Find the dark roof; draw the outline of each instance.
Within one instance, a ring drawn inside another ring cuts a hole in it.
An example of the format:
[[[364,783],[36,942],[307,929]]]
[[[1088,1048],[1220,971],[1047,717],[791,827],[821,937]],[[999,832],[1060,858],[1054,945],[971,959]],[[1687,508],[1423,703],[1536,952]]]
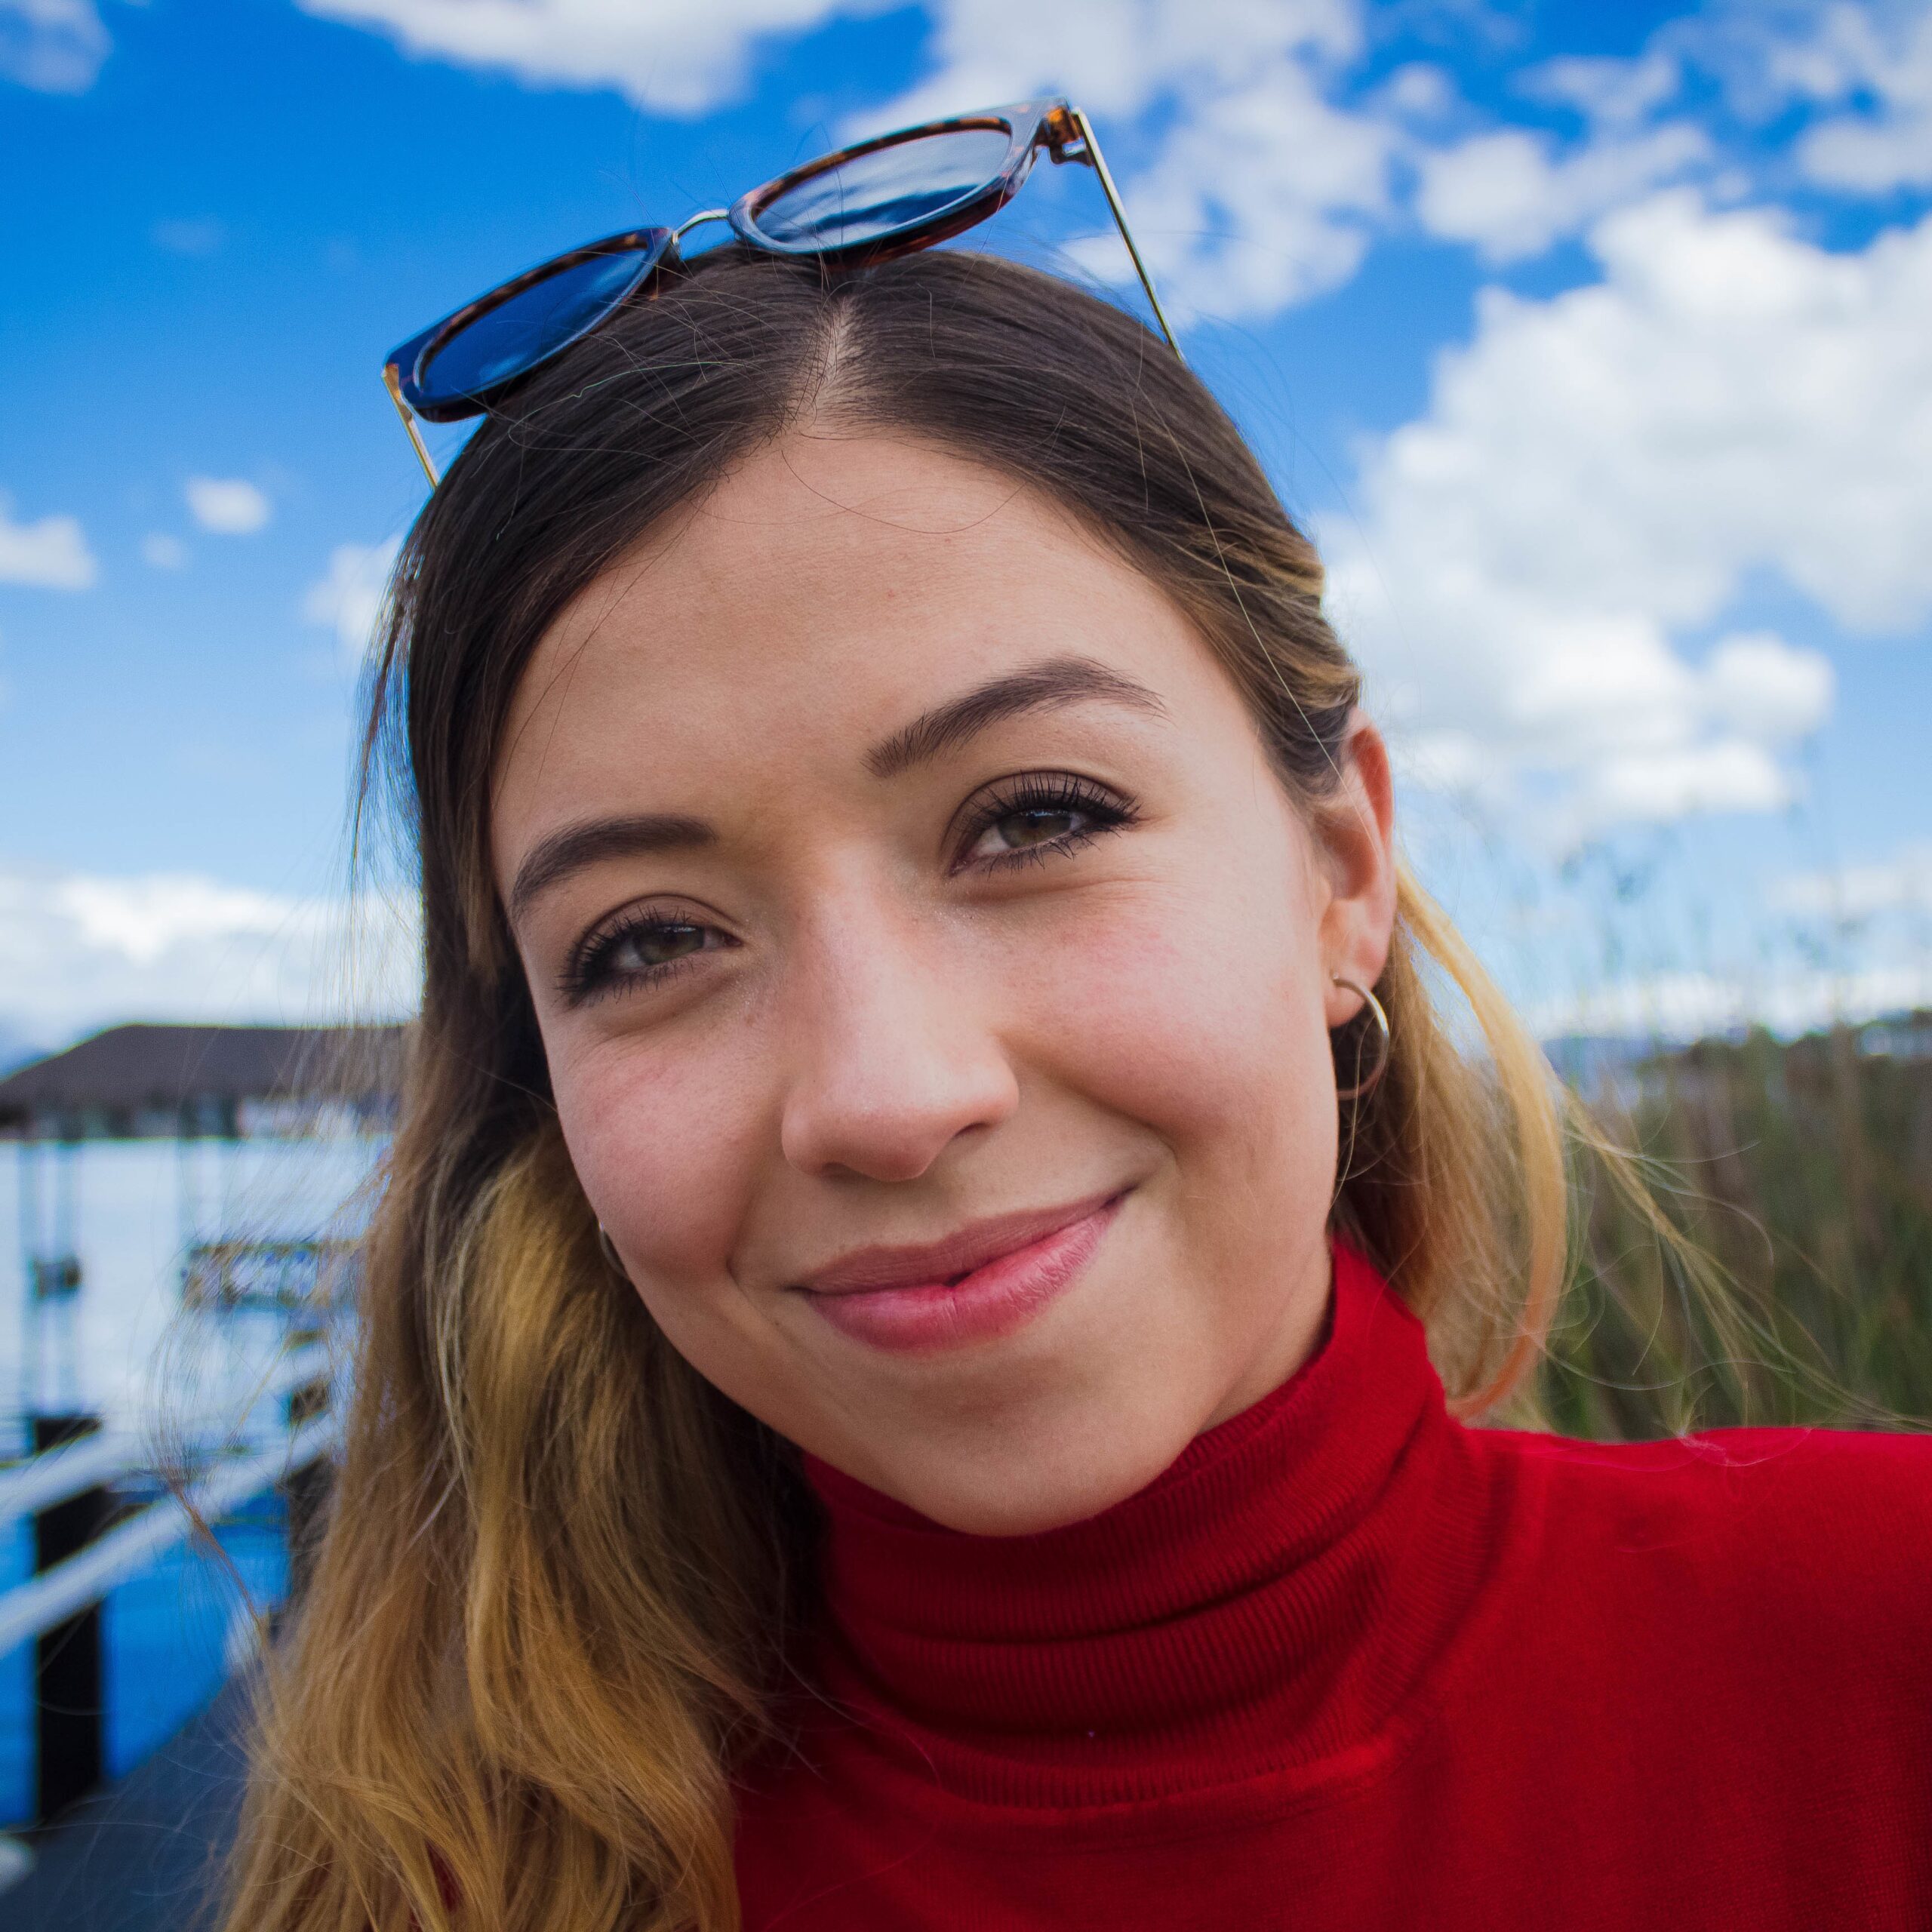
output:
[[[226,1106],[245,1101],[333,1097],[367,1104],[392,1097],[400,1080],[402,1030],[399,1026],[322,1028],[139,1024],[111,1028],[0,1079],[0,1126],[17,1125],[35,1116],[94,1111],[124,1114],[207,1103]]]

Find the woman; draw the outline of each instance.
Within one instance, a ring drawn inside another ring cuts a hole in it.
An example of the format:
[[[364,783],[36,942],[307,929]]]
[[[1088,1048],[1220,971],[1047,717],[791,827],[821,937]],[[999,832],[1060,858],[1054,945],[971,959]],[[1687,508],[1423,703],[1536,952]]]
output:
[[[924,254],[835,275],[728,248],[586,335],[494,411],[419,520],[399,573],[376,719],[420,858],[427,979],[403,1122],[365,1267],[364,1350],[331,1531],[268,1706],[232,1928],[750,1927],[1922,1927],[1932,1898],[1932,1460],[1919,1438],[1766,1429],[1617,1448],[1494,1426],[1547,1328],[1567,1242],[1558,1105],[1536,1048],[1395,856],[1388,757],[1320,605],[1320,565],[1207,391],[1131,318],[1069,286],[991,258]]]

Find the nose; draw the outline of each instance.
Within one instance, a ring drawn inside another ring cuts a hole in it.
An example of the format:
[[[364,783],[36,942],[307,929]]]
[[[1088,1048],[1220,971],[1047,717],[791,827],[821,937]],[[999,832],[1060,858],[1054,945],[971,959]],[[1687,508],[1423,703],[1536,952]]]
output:
[[[780,1124],[783,1153],[793,1168],[812,1175],[858,1174],[881,1181],[903,1181],[920,1177],[957,1137],[1004,1121],[1017,1106],[1018,1082],[987,1010],[989,987],[963,984],[962,961],[949,957],[943,930],[856,903],[847,896],[835,911],[825,908],[808,943],[793,955],[800,961],[791,994],[795,1047]]]

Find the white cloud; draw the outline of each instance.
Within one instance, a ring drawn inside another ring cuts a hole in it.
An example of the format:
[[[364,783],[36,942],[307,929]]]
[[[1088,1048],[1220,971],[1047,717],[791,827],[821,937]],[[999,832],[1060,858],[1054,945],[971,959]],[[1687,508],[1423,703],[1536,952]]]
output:
[[[331,552],[327,574],[309,586],[304,599],[303,614],[308,621],[335,630],[345,663],[359,666],[368,651],[379,616],[388,580],[400,548],[399,538],[373,544],[338,546]]]
[[[1932,914],[1932,842],[1917,842],[1905,847],[1889,858],[1823,871],[1790,875],[1774,887],[1772,903],[1786,912],[1841,922],[1859,922],[1891,912]]]
[[[14,522],[9,514],[8,499],[0,496],[0,583],[70,590],[90,588],[97,577],[97,562],[88,549],[81,524],[72,515],[51,515],[32,523]]]
[[[1044,10],[1026,0],[930,0],[929,72],[912,90],[857,117],[853,128],[869,131],[967,108],[1067,91],[1094,113],[1117,165],[1158,118],[1159,135],[1123,183],[1137,236],[1177,309],[1243,316],[1267,314],[1346,281],[1366,251],[1371,226],[1389,210],[1392,165],[1404,137],[1382,115],[1337,106],[1332,84],[1363,47],[1361,0],[1070,0]],[[801,35],[835,18],[884,11],[883,0],[301,0],[309,11],[390,32],[414,51],[509,70],[535,83],[615,87],[646,109],[696,114],[741,92],[760,39]],[[1120,279],[1125,266],[1114,247],[1099,244],[1081,257],[1094,272]]]
[[[1489,261],[1501,263],[1532,257],[1582,229],[1601,214],[1708,162],[1712,144],[1700,130],[1680,122],[1647,131],[1603,133],[1561,155],[1549,137],[1515,128],[1486,133],[1419,157],[1416,209],[1423,227],[1439,237],[1473,244]]]
[[[1099,117],[1133,118],[1162,101],[1241,92],[1281,60],[1339,67],[1360,51],[1363,37],[1359,0],[1204,0],[1183,9],[1166,0],[1069,0],[1048,11],[1019,0],[932,0],[931,70],[912,90],[863,116],[866,128],[888,128],[973,106],[1029,97],[1054,88],[1073,90],[1078,103]]]
[[[1805,29],[1791,33],[1777,18],[1758,22],[1747,40],[1763,64],[1760,82],[1774,99],[1798,100],[1828,110],[1800,137],[1797,156],[1805,172],[1821,184],[1854,192],[1881,193],[1903,186],[1932,185],[1932,11],[1919,4],[1872,6],[1841,2],[1807,13]]]
[[[1795,649],[1773,633],[1730,633],[1715,645],[1703,670],[1704,697],[1709,713],[1754,743],[1770,746],[1801,738],[1820,726],[1830,712],[1836,681],[1829,661],[1816,652]]]
[[[1830,702],[1829,667],[1766,633],[1727,638],[1697,667],[1681,640],[1718,622],[1752,573],[1775,573],[1852,631],[1904,632],[1932,613],[1932,218],[1851,254],[1831,254],[1798,238],[1773,211],[1715,212],[1679,189],[1604,219],[1590,236],[1604,279],[1543,302],[1485,291],[1472,342],[1438,358],[1427,413],[1364,452],[1355,521],[1325,529],[1336,615],[1371,672],[1374,701],[1403,737],[1409,771],[1505,802],[1524,774],[1555,774],[1567,803],[1537,822],[1559,840],[1614,820],[1776,804],[1791,791],[1772,748],[1819,723]]]
[[[1389,211],[1389,172],[1398,140],[1391,126],[1331,106],[1306,68],[1284,57],[1262,69],[1241,89],[1201,95],[1186,103],[1152,162],[1122,186],[1131,222],[1164,300],[1183,318],[1203,312],[1230,319],[1266,317],[1346,283],[1368,251],[1374,223]],[[1123,252],[1109,237],[1104,248],[1078,252],[1088,268],[1124,283],[1131,275]]]
[[[882,11],[889,0],[298,0],[311,14],[388,32],[411,52],[509,72],[532,84],[617,88],[641,109],[677,114],[697,115],[737,95],[746,82],[752,45],[761,35],[801,33],[835,17]]]
[[[1453,145],[1417,152],[1416,213],[1423,228],[1439,237],[1473,244],[1487,260],[1500,263],[1531,257],[1583,230],[1602,214],[1641,198],[1656,188],[1706,170],[1715,153],[1709,135],[1684,119],[1651,125],[1654,115],[1681,91],[1683,72],[1675,56],[1654,47],[1633,60],[1573,57],[1554,60],[1518,75],[1515,85],[1524,96],[1582,116],[1586,132],[1566,147],[1549,133],[1511,127],[1475,134]]]
[[[162,533],[152,533],[142,538],[139,550],[143,561],[152,568],[176,571],[186,567],[189,556],[185,545],[176,537]]]
[[[1664,185],[1715,171],[1721,158],[1709,133],[1687,118],[1658,118],[1685,96],[1684,62],[1736,57],[1743,29],[1705,32],[1703,56],[1689,23],[1672,22],[1635,59],[1558,58],[1522,71],[1515,83],[1531,98],[1583,117],[1586,131],[1572,142],[1519,128],[1496,127],[1442,146],[1438,128],[1468,114],[1440,68],[1411,63],[1363,95],[1356,84],[1371,18],[1363,0],[1075,0],[1042,9],[1030,0],[925,0],[926,67],[912,88],[852,117],[841,132],[864,134],[977,105],[1067,92],[1091,111],[1109,148],[1143,251],[1177,314],[1263,318],[1345,284],[1395,214],[1406,170],[1414,168],[1417,216],[1427,230],[1502,262],[1527,258]],[[309,11],[387,33],[415,53],[512,72],[530,84],[615,88],[647,110],[697,114],[743,94],[759,51],[844,18],[885,11],[884,0],[300,0]],[[1088,272],[1115,282],[1132,279],[1118,243],[1103,235],[1072,251]],[[1458,24],[1475,35],[1483,16],[1465,11]]]
[[[1722,104],[1777,148],[1787,143],[1799,172],[1818,185],[1850,195],[1884,195],[1901,188],[1932,185],[1932,7],[1921,0],[1721,0],[1718,4],[1667,23],[1656,38],[1718,81]]]
[[[307,900],[242,888],[195,875],[153,874],[128,877],[51,873],[0,866],[0,1023],[32,1041],[58,1041],[90,1026],[130,1020],[309,1023],[340,1017],[387,1016],[408,1011],[416,995],[415,927],[407,912],[368,903],[352,909],[343,900]]]
[[[1660,119],[1675,103],[1704,100],[1685,73],[1716,74],[1734,109],[1765,113],[1796,99],[1824,114],[1798,144],[1799,162],[1818,180],[1869,189],[1932,180],[1932,13],[1921,0],[1817,6],[1812,0],[1740,0],[1666,22],[1634,58],[1562,57],[1520,70],[1513,83],[1527,97],[1583,117],[1586,131],[1572,142],[1519,127],[1494,127],[1443,146],[1438,130],[1462,112],[1440,68],[1412,63],[1350,99],[1368,36],[1365,0],[1066,0],[1044,10],[1030,0],[925,0],[927,69],[911,88],[853,117],[845,131],[869,131],[972,106],[1068,91],[1093,112],[1111,149],[1143,249],[1178,313],[1263,317],[1341,285],[1393,217],[1405,167],[1414,169],[1417,215],[1429,232],[1474,245],[1491,261],[1524,260],[1667,183],[1706,177],[1737,199],[1750,180],[1690,118]],[[835,21],[887,11],[892,0],[299,0],[309,12],[387,33],[416,54],[510,72],[531,85],[613,88],[648,111],[697,115],[746,92],[759,54]],[[1105,237],[1073,251],[1089,272],[1115,281],[1131,278],[1118,245]],[[1456,8],[1454,26],[1476,41],[1491,17],[1481,8]]]
[[[269,499],[257,486],[244,479],[220,479],[198,476],[188,478],[184,493],[192,516],[203,529],[221,534],[248,534],[260,531],[269,520],[272,509]]]
[[[1334,56],[1352,54],[1361,42],[1360,0],[1203,0],[1183,10],[1168,0],[1071,0],[1047,10],[1017,0],[929,0],[933,74],[876,119],[881,125],[1026,97],[1043,85],[1075,86],[1096,112],[1137,114],[1162,94],[1185,91],[1191,76],[1212,74],[1225,91],[1251,82],[1260,65],[1285,47]],[[888,11],[891,0],[300,0],[306,11],[389,33],[412,52],[510,72],[531,84],[614,88],[644,109],[694,115],[718,106],[744,91],[759,41],[802,35],[833,20]]]
[[[35,90],[57,93],[81,93],[90,88],[112,48],[110,38],[91,0],[0,0],[0,75]]]
[[[1574,838],[1605,826],[1669,821],[1711,811],[1770,811],[1787,803],[1793,795],[1794,785],[1763,746],[1736,738],[1691,743],[1687,729],[1679,734],[1684,741],[1644,749],[1612,750],[1594,761],[1585,771],[1568,810],[1553,820],[1554,829]]]
[[[1459,104],[1459,96],[1451,75],[1440,66],[1419,62],[1406,64],[1389,75],[1380,90],[1380,99],[1389,109],[1411,121],[1425,122],[1441,119],[1454,112]]]
[[[1611,125],[1632,125],[1644,121],[1677,94],[1683,82],[1678,60],[1665,50],[1654,46],[1635,59],[1567,57],[1552,60],[1522,75],[1520,84],[1531,96],[1571,107],[1592,122]]]
[[[1854,1024],[1932,1004],[1932,961],[1864,965],[1844,972],[1792,966],[1758,975],[1670,971],[1611,983],[1537,1005],[1531,1012],[1531,1024],[1543,1039],[1578,1035],[1686,1041],[1760,1025],[1788,1038],[1839,1023]]]
[[[1044,13],[1023,0],[943,0],[933,8],[934,69],[909,92],[859,117],[851,132],[900,125],[971,105],[1066,91],[1092,114],[1118,174],[1128,132],[1157,109],[1164,110],[1153,149],[1121,183],[1136,235],[1164,296],[1182,315],[1201,310],[1232,317],[1266,315],[1341,284],[1353,273],[1368,245],[1371,224],[1389,208],[1391,168],[1402,137],[1391,122],[1334,104],[1332,82],[1361,49],[1363,25],[1357,0],[1207,0],[1183,9],[1168,0],[1069,0]],[[1131,270],[1112,237],[1076,254],[1092,272],[1124,281]]]

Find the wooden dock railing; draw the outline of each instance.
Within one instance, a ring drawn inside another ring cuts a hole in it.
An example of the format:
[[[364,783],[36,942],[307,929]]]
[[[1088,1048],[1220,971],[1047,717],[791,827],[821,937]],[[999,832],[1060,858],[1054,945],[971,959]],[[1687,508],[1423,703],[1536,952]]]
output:
[[[315,1500],[337,1439],[338,1423],[325,1404],[330,1369],[324,1346],[315,1343],[290,1354],[267,1391],[283,1401],[291,1427],[282,1439],[236,1456],[214,1457],[179,1494],[172,1491],[111,1525],[114,1486],[153,1469],[145,1443],[138,1435],[101,1433],[90,1417],[40,1419],[70,1426],[67,1438],[0,1472],[0,1524],[31,1516],[35,1526],[35,1574],[0,1595],[0,1654],[33,1640],[35,1652],[36,1823],[48,1823],[99,1783],[103,1764],[100,1606],[108,1592],[193,1534],[198,1519],[211,1526],[271,1487],[281,1488],[291,1502],[291,1546],[304,1540],[294,1518]],[[292,1572],[301,1552],[291,1547]]]

